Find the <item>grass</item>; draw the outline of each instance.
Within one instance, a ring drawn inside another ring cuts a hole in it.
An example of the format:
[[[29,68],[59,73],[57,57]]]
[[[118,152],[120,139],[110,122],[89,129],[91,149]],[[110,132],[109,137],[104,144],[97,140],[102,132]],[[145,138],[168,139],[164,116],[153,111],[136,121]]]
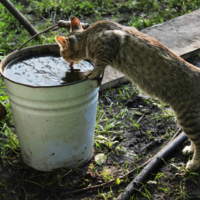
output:
[[[104,16],[109,16],[116,21],[125,21],[125,25],[133,26],[139,29],[142,29],[153,25],[158,24],[173,18],[190,12],[199,8],[200,6],[200,0],[166,0],[162,1],[156,0],[152,0],[148,1],[144,0],[128,0],[124,1],[116,0],[97,1],[91,0],[87,1],[75,0],[70,1],[58,0],[42,0],[40,1],[28,0],[28,5],[25,7],[15,0],[11,0],[11,1],[19,11],[23,13],[27,18],[35,27],[37,31],[40,31],[61,19],[64,20],[69,20],[72,15],[76,16],[91,23],[105,18]],[[1,20],[0,25],[0,56],[2,57],[13,51],[29,38],[30,36],[27,32],[2,4],[0,4],[0,16]],[[51,31],[45,35],[46,39],[44,38],[39,41],[34,40],[28,43],[28,46],[39,44],[54,43],[55,32]],[[62,29],[62,31],[67,31]]]
[[[88,185],[92,185],[92,181],[87,178],[78,168],[73,170],[62,169],[56,170],[53,172],[38,172],[23,164],[20,159],[21,155],[18,142],[15,134],[10,129],[14,124],[10,125],[9,119],[12,124],[12,114],[10,110],[7,117],[1,121],[0,125],[2,126],[0,133],[0,139],[2,135],[6,135],[6,140],[1,140],[1,160],[4,166],[0,168],[4,174],[7,168],[17,169],[17,174],[13,174],[13,179],[16,186],[13,190],[18,191],[15,195],[24,199],[32,199],[34,195],[38,195],[37,191],[43,190],[46,188],[53,187],[68,188],[74,186],[73,179],[74,175],[80,178],[76,187],[87,187]],[[133,128],[138,130],[138,124],[134,126],[133,121],[137,123],[137,119],[141,117],[141,111],[132,109],[129,113],[127,107],[119,102],[123,100],[120,91],[123,91],[123,85],[122,87],[103,92],[101,95],[97,111],[97,120],[95,132],[95,152],[103,152],[108,158],[111,154],[123,158],[127,153],[127,147],[123,147],[121,143],[125,142],[123,133]],[[112,176],[106,169],[106,165],[101,171],[96,162],[92,162],[89,168],[94,175],[106,182],[114,178]],[[10,194],[8,189],[10,184],[6,178],[2,178],[0,192],[5,199],[9,197]],[[122,165],[114,161],[113,164],[118,169],[122,169],[124,174],[128,172],[133,166],[133,164],[126,162]],[[139,92],[129,83],[126,87],[126,92],[129,92],[130,96]],[[109,193],[101,192],[101,195],[111,198],[113,192]],[[4,94],[5,104],[9,106],[9,101],[5,92]],[[113,94],[116,98],[113,102],[108,100]],[[38,189],[34,193],[30,189],[31,185]],[[126,176],[126,180],[121,182],[125,184],[131,181]],[[162,120],[162,109],[158,115]],[[137,155],[138,161],[141,160],[141,156]],[[110,106],[112,103],[112,113],[110,110]],[[148,193],[145,189],[144,193],[147,195]],[[121,180],[117,182],[119,186]],[[152,103],[149,99],[149,105]]]
[[[112,178],[113,180],[113,177],[109,171],[108,172],[104,166],[103,171],[101,174],[101,175],[103,178],[105,182],[107,182],[111,180]]]
[[[117,21],[122,21],[127,18],[123,23],[141,29],[154,25],[195,10],[200,7],[200,0],[165,0],[161,1],[157,0],[143,1],[145,0],[124,1],[116,0],[96,1],[92,0],[88,1],[72,0],[73,1],[55,0],[44,0],[38,1],[28,0],[28,8],[13,0],[11,0],[15,7],[25,15],[34,25],[37,31],[41,31],[61,19],[67,20],[74,15],[91,23],[97,20],[105,19],[107,15]],[[2,78],[0,76],[0,102],[4,104],[8,113],[6,117],[0,120],[0,159],[1,163],[0,170],[2,172],[7,171],[13,168],[14,172],[10,176],[16,185],[12,190],[16,193],[16,197],[20,199],[32,199],[34,195],[38,195],[39,188],[48,188],[54,187],[65,188],[69,187],[73,188],[75,176],[81,177],[76,187],[86,187],[92,184],[78,168],[73,170],[60,169],[53,172],[39,172],[30,168],[23,164],[20,160],[21,155],[18,141],[16,135],[11,131],[14,125],[9,101]],[[111,151],[120,156],[124,155],[126,150],[122,145],[124,134],[129,132],[131,138],[131,130],[138,131],[142,131],[141,122],[146,121],[145,110],[139,111],[136,109],[129,109],[124,105],[124,101],[139,93],[133,85],[129,85],[103,92],[99,101],[97,113],[97,121],[95,131],[95,151]],[[0,59],[17,48],[31,36],[28,33],[10,13],[0,3]],[[145,133],[150,141],[154,137],[152,129],[159,122],[165,120],[174,122],[174,114],[167,111],[163,112],[165,105],[147,99],[145,103],[158,105],[159,112],[152,114],[152,119],[148,129]],[[56,31],[51,31],[45,34],[45,37],[38,41],[33,40],[26,45],[31,46],[39,44],[55,43],[54,36],[60,32],[66,34],[66,30],[61,29]],[[3,199],[8,199],[11,194],[10,184],[9,179],[1,175],[0,188],[0,194]],[[113,177],[103,168],[101,175],[104,181],[108,181]],[[113,198],[112,187],[108,193],[101,192],[98,194],[105,199]],[[152,197],[147,188],[143,187],[141,191],[148,199]],[[98,168],[93,162],[90,167],[93,174],[99,174]],[[130,169],[133,165],[125,163],[123,169],[124,173]],[[123,166],[113,160],[114,165],[119,169]],[[31,192],[30,185],[38,189]],[[168,131],[171,136],[174,131],[170,128]],[[183,195],[185,191],[181,191],[178,195]],[[166,187],[160,187],[163,192]],[[189,174],[192,178],[197,175]],[[145,116],[139,120],[143,115]]]
[[[28,39],[30,38],[30,36],[26,30],[19,23],[0,2],[0,16],[1,20],[0,25],[0,58],[2,58],[9,53],[10,53],[15,50],[23,43]],[[52,32],[48,33],[47,32],[46,38],[44,38],[39,41],[33,40],[29,42],[27,46],[31,46],[40,44],[53,43],[54,43],[54,40],[55,34]],[[44,23],[39,26],[38,26],[36,21],[35,26],[35,28],[38,32],[41,31],[47,27],[49,27],[51,24],[49,19],[46,19]],[[27,11],[21,3],[16,3],[16,1],[14,0],[12,1],[11,1],[20,12],[21,12],[28,18],[26,14],[28,12]]]

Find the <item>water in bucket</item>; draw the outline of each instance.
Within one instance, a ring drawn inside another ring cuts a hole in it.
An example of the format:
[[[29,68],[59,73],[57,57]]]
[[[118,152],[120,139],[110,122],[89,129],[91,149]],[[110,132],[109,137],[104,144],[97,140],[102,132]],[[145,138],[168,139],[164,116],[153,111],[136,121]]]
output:
[[[83,60],[78,64],[73,64],[74,70],[71,70],[69,64],[57,53],[48,54],[46,53],[41,54],[32,54],[27,56],[23,56],[12,61],[7,65],[4,71],[5,76],[15,81],[23,84],[39,86],[49,86],[58,85],[75,82],[84,79],[84,73],[89,70],[93,70],[93,66],[87,61]]]

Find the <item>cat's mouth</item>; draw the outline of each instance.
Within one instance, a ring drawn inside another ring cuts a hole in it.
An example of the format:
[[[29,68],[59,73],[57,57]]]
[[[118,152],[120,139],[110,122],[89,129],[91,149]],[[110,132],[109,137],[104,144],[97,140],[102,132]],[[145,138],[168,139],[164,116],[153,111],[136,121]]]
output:
[[[80,62],[81,61],[70,60],[66,61],[71,64],[70,65],[73,63],[74,64],[79,64]]]
[[[76,61],[69,59],[71,60],[67,59],[64,59],[66,62],[70,64],[70,67],[74,65],[72,64],[78,64],[81,63]]]
[[[70,66],[72,62],[74,64],[79,64],[80,62],[81,61],[77,61],[70,59],[66,59],[65,57],[65,59],[69,64],[70,62]]]
[[[70,68],[73,69],[74,69],[73,64],[75,63],[71,62],[73,63],[70,63]]]
[[[73,61],[74,64],[79,64],[81,62],[79,61]]]

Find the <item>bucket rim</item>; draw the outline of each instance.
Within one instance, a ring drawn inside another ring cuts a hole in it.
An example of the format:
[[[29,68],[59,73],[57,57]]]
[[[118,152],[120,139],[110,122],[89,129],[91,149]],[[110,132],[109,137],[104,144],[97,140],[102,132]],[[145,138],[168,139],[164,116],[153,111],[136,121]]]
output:
[[[59,85],[51,85],[45,86],[31,85],[18,82],[11,79],[5,76],[4,71],[5,67],[8,63],[12,61],[13,60],[9,61],[6,64],[6,59],[7,59],[14,54],[18,53],[19,52],[30,52],[27,50],[30,50],[34,48],[46,47],[47,48],[56,48],[59,50],[52,51],[47,51],[46,53],[60,52],[59,49],[59,46],[56,44],[46,44],[44,45],[36,45],[28,47],[18,50],[16,50],[7,55],[1,60],[0,65],[0,73],[2,77],[11,82],[16,84],[21,85],[32,88],[47,88],[62,87],[69,86],[86,81],[89,79],[85,79],[87,78],[81,80],[69,83],[67,83]],[[87,59],[83,59],[86,61],[90,63],[94,68],[94,64],[91,60]],[[13,59],[14,60],[15,59],[19,57],[17,57]],[[44,51],[43,53],[45,53]],[[28,53],[27,55],[29,55]]]

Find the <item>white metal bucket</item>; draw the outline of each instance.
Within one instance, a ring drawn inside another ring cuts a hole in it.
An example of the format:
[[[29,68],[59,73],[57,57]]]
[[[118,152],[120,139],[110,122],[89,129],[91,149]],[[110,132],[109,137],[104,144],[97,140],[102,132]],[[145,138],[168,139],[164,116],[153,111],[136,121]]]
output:
[[[28,48],[14,52],[5,57],[0,64],[0,71],[4,78],[9,98],[15,126],[21,149],[23,161],[28,165],[38,170],[47,171],[63,167],[70,168],[76,167],[90,160],[93,154],[93,144],[96,115],[98,96],[98,86],[97,81],[86,80],[77,82],[73,84],[68,84],[64,85],[43,87],[39,86],[30,86],[17,83],[4,76],[4,68],[10,61],[20,56],[29,54],[35,52],[50,52],[59,50],[57,45],[42,45]]]

